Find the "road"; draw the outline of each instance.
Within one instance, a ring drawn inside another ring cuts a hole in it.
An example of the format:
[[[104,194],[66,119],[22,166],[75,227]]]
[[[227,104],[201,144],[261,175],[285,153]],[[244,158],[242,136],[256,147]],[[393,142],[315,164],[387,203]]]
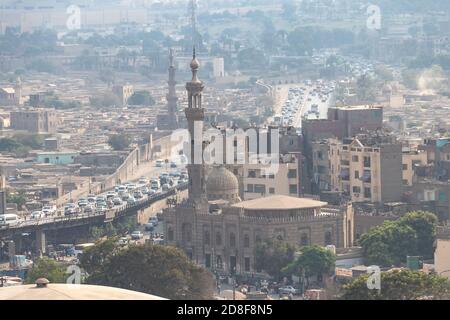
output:
[[[278,122],[277,121],[278,116],[283,124],[292,126],[296,128],[301,128],[302,119],[305,117],[309,119],[327,119],[328,108],[331,103],[333,96],[334,82],[319,81],[315,82],[307,81],[301,84],[292,84],[280,85],[276,87],[276,97],[274,107],[275,116],[268,121]],[[317,110],[312,110],[314,105]]]

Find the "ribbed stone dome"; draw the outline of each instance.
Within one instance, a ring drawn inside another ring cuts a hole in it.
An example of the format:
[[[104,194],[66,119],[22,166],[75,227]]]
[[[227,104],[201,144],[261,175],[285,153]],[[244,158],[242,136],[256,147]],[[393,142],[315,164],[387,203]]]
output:
[[[208,176],[206,184],[206,188],[208,200],[227,200],[231,202],[235,202],[240,201],[239,196],[239,183],[237,177],[231,172],[221,165],[220,167],[214,167]]]

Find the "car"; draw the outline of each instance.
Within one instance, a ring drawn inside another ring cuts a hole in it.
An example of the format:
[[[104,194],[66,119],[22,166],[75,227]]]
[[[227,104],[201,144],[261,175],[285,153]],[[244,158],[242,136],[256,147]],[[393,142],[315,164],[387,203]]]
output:
[[[290,294],[294,295],[298,293],[298,290],[291,286],[283,286],[285,287],[280,287],[278,291],[279,291],[279,294]]]
[[[141,187],[139,191],[143,194],[148,194],[149,190],[149,188],[145,186],[143,187]]]
[[[89,203],[95,203],[96,201],[96,197],[92,195],[89,195],[87,199]]]
[[[153,189],[149,189],[146,194],[149,196],[152,196],[156,194],[157,192],[157,191]]]
[[[113,201],[112,199],[114,205],[117,206],[122,205],[123,203],[122,199],[119,197],[115,197],[114,199],[113,197]]]
[[[41,211],[35,211],[31,213],[30,218],[30,219],[34,220],[37,220],[45,217],[45,214]]]
[[[165,183],[162,187],[162,191],[165,192],[169,191],[170,187],[170,185],[166,183],[166,185]]]
[[[87,199],[79,199],[77,203],[80,208],[82,208],[88,205],[89,203]]]
[[[118,245],[123,246],[124,246],[128,245],[129,241],[130,240],[126,237],[121,237],[118,241]]]
[[[150,232],[154,230],[155,225],[153,223],[149,222],[150,223],[147,223],[144,225],[145,229],[145,231],[150,231]]]
[[[86,205],[88,206],[84,207],[83,211],[85,212],[83,213],[90,214],[94,212],[94,209],[92,205]]]
[[[139,191],[135,191],[133,194],[133,197],[136,199],[141,199],[143,198],[143,194]]]
[[[137,201],[136,200],[135,198],[130,196],[126,201],[127,201],[127,204],[131,205],[135,205]]]
[[[69,215],[77,213],[77,209],[75,204],[73,203],[69,203],[65,205],[64,209],[64,213],[65,215]]]
[[[137,185],[136,187],[136,184],[132,183],[128,183],[127,185],[126,183],[126,187],[128,191],[132,191],[132,190],[136,189]]]
[[[105,206],[97,206],[96,209],[96,213],[103,213],[107,211],[107,207]]]
[[[149,218],[149,223],[153,223],[155,227],[156,226],[158,225],[158,218],[155,216],[153,216]]]
[[[117,189],[118,191],[116,192],[120,195],[123,194],[127,192],[127,187],[123,185],[119,186]]]
[[[163,167],[163,163],[165,163],[161,160],[157,160],[156,163],[156,167]]]
[[[113,199],[116,195],[116,193],[114,192],[108,192],[106,196],[106,200],[110,200]]]
[[[141,177],[139,180],[139,184],[141,184],[145,185],[149,183],[149,180],[145,177]]]
[[[100,201],[96,203],[96,207],[107,207],[107,202],[105,201]]]
[[[177,168],[177,164],[175,162],[171,162],[170,167],[173,168]]]
[[[140,231],[133,231],[131,234],[131,239],[134,240],[139,240],[143,238],[144,236],[144,234]]]

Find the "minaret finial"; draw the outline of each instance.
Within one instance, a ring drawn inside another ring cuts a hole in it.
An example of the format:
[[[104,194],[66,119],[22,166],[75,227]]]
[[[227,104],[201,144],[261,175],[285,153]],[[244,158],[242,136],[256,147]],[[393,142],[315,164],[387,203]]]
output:
[[[196,53],[195,44],[193,47],[193,59],[197,58],[196,57]]]

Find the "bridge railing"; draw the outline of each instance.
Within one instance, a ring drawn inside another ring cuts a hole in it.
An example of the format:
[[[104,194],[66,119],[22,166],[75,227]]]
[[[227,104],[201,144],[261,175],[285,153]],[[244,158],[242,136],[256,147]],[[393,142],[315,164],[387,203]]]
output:
[[[15,229],[19,229],[27,227],[36,227],[51,224],[68,222],[95,218],[103,216],[104,217],[111,216],[113,220],[122,215],[132,210],[143,208],[156,202],[171,196],[176,195],[177,191],[186,190],[188,186],[187,182],[173,187],[162,193],[153,195],[145,199],[137,201],[133,204],[128,204],[122,207],[109,209],[103,212],[81,213],[61,216],[51,217],[35,220],[24,220],[16,224],[12,225],[0,226],[0,231]]]

